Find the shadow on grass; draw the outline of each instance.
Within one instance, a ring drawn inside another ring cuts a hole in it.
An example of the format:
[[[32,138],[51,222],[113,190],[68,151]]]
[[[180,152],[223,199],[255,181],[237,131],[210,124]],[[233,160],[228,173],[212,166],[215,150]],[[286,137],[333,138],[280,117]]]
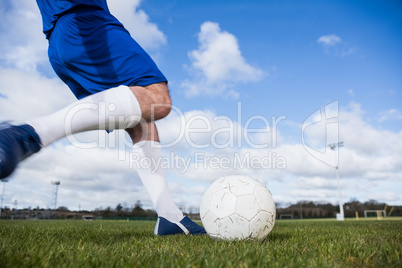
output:
[[[290,239],[292,236],[293,235],[289,232],[285,232],[279,233],[272,232],[274,233],[269,234],[267,238],[263,241],[266,242],[276,242]]]

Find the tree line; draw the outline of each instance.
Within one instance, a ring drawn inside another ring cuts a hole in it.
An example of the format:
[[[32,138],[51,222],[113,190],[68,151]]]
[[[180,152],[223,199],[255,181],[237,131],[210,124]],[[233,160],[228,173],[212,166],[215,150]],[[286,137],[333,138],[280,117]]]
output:
[[[277,205],[277,218],[287,218],[299,219],[318,218],[335,218],[339,211],[339,205],[334,205],[330,203],[321,202],[305,201],[300,201],[295,204],[292,204],[286,207],[279,208],[278,209],[279,205]],[[344,213],[344,217],[364,217],[364,211],[369,210],[374,210],[378,211],[385,210],[387,216],[402,216],[402,206],[390,206],[385,203],[381,203],[374,200],[370,200],[366,202],[362,203],[356,200],[351,200],[343,205]],[[369,216],[377,216],[376,213],[373,213]]]
[[[102,218],[109,219],[113,218],[118,219],[136,218],[147,219],[156,219],[157,215],[155,211],[150,209],[144,209],[140,201],[138,201],[131,208],[125,207],[120,203],[115,207],[97,208],[92,211],[85,210],[75,211],[70,211],[67,207],[61,206],[55,210],[49,209],[40,208],[38,207],[33,209],[29,208],[21,209],[19,210],[7,208],[7,207],[2,210],[1,218],[4,219],[81,219],[86,216],[91,216],[98,219]]]
[[[5,207],[2,211],[1,215],[1,219],[81,219],[85,216],[91,216],[96,219],[148,219],[152,220],[157,218],[157,213],[151,209],[144,209],[141,202],[139,200],[131,207],[124,206],[120,203],[113,207],[97,208],[92,211],[83,210],[77,211],[71,211],[66,207],[62,206],[55,210],[40,208],[26,208],[17,210]],[[285,207],[277,204],[276,218],[310,219],[311,218],[335,218],[339,211],[339,206],[330,203],[307,201],[300,201],[295,204],[291,204]],[[402,216],[402,206],[389,206],[385,203],[382,203],[372,200],[362,203],[356,200],[352,200],[344,204],[344,213],[345,217],[364,217],[364,210],[385,210],[387,216]],[[181,207],[182,210],[193,219],[199,219],[199,213],[192,207],[187,209]],[[376,216],[375,213],[370,216]]]

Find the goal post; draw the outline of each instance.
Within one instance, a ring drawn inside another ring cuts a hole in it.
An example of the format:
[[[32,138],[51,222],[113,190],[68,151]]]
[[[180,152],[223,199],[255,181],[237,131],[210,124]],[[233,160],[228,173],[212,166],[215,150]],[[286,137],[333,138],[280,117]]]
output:
[[[373,215],[371,216],[379,218],[383,217],[387,217],[386,212],[385,210],[364,210],[364,214],[365,218],[370,217],[369,215]]]
[[[293,214],[280,214],[279,217],[279,219],[293,219]]]

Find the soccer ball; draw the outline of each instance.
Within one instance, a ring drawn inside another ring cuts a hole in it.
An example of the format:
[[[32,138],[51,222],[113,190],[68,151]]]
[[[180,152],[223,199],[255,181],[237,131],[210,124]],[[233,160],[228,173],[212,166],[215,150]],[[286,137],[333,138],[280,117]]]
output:
[[[245,239],[254,240],[264,240],[273,228],[275,223],[276,211],[275,205],[270,192],[265,186],[256,180],[246,176],[232,176],[222,177],[212,183],[205,193],[202,199],[200,209],[200,214],[203,225],[209,236],[215,239],[232,240],[241,240]]]

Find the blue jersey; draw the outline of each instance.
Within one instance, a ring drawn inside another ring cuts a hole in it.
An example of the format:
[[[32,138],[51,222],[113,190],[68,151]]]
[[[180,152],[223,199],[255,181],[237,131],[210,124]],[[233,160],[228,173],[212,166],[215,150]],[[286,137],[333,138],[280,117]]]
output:
[[[40,10],[42,16],[43,26],[43,30],[48,40],[59,18],[64,15],[75,10],[88,8],[91,9],[98,9],[103,10],[109,12],[106,0],[36,0],[38,6]]]

